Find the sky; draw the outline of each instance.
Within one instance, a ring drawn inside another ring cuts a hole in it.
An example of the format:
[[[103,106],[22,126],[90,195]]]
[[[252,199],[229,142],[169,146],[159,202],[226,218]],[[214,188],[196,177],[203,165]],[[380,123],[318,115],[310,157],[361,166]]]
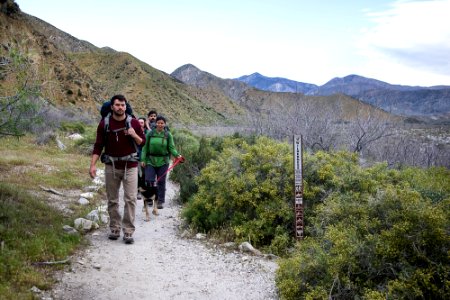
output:
[[[110,47],[118,51],[127,52],[155,68],[170,74],[177,68],[189,63],[202,70],[222,78],[235,78],[257,72],[268,77],[282,77],[301,82],[322,85],[336,77],[343,77],[354,74],[394,84],[426,86],[441,85],[450,85],[450,0],[340,0],[169,0],[15,0],[22,11],[41,19],[79,39],[87,41],[98,47]]]

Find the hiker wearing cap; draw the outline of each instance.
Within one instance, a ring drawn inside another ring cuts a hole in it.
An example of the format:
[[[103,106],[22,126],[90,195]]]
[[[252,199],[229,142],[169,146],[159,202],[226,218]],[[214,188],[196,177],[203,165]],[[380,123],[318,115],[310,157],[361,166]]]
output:
[[[174,161],[184,160],[175,148],[173,137],[170,131],[165,130],[166,124],[166,119],[162,116],[157,116],[156,121],[156,127],[147,133],[146,138],[146,142],[142,149],[141,158],[141,163],[144,168],[145,166],[145,177],[146,185],[150,187],[157,186],[157,197],[158,199],[157,208],[162,209],[165,201],[166,179],[166,174],[169,168],[170,156],[174,157]]]
[[[116,240],[120,237],[121,229],[123,232],[123,239],[125,243],[130,244],[134,242],[133,235],[135,228],[134,222],[135,216],[138,174],[138,153],[137,146],[145,143],[145,136],[138,121],[125,113],[127,101],[123,95],[116,95],[111,98],[111,111],[108,116],[102,119],[98,125],[96,139],[93,150],[89,173],[93,179],[96,175],[96,163],[100,157],[105,166],[105,182],[108,205],[108,211],[110,219],[109,226],[110,228],[109,239]],[[123,219],[119,211],[119,190],[122,183],[124,194],[124,203]]]

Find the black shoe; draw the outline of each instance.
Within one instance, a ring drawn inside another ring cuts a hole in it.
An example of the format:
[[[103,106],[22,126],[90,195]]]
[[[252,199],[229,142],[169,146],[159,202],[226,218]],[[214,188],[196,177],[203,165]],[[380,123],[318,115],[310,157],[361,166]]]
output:
[[[133,238],[131,233],[125,233],[123,237],[123,241],[124,240],[126,244],[133,244],[134,242],[134,238]]]
[[[111,230],[111,231],[108,236],[109,239],[112,240],[117,240],[120,236],[120,231],[118,230]]]
[[[159,209],[163,209],[164,207],[162,202],[158,202],[157,204],[157,208]]]

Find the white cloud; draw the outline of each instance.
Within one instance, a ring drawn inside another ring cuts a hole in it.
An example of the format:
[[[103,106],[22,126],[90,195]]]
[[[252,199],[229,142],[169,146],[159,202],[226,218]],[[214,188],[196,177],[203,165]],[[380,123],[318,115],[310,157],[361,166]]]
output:
[[[394,73],[403,72],[403,78],[407,78],[411,81],[422,82],[426,79],[430,84],[432,80],[441,80],[441,84],[450,84],[450,0],[432,0],[428,1],[395,1],[389,10],[382,12],[368,14],[369,18],[376,24],[364,33],[364,37],[360,42],[361,53],[369,58],[369,65],[378,65],[381,60],[387,61],[391,65],[385,65],[388,69],[383,71]],[[381,78],[386,78],[386,76],[377,76]]]

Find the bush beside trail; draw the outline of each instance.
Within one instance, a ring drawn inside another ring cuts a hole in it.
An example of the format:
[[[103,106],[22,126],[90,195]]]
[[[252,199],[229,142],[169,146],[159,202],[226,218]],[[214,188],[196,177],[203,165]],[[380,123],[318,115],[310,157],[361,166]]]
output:
[[[288,236],[292,229],[293,214],[289,200],[291,196],[292,183],[293,176],[290,149],[287,144],[273,143],[269,138],[258,137],[252,145],[241,139],[224,139],[223,150],[219,156],[205,167],[197,179],[199,190],[188,203],[184,211],[184,217],[198,230],[208,232],[215,230],[223,229],[222,234],[227,235],[240,242],[248,241],[257,246],[267,246],[278,255],[280,250],[285,250],[289,243]],[[279,244],[282,240],[284,244],[281,249]]]
[[[184,204],[183,215],[191,227],[226,241],[248,241],[258,248],[281,256],[276,280],[281,299],[347,298],[380,299],[393,298],[450,299],[449,285],[450,213],[450,171],[443,168],[412,168],[392,169],[382,162],[367,168],[360,167],[357,155],[346,152],[320,152],[304,154],[305,239],[297,243],[293,238],[293,179],[292,148],[289,143],[277,142],[265,137],[254,137],[198,138],[186,131],[174,130],[176,144],[188,161],[176,167],[170,175],[186,189],[179,195]],[[37,186],[42,183],[53,188],[80,188],[86,184],[85,168],[90,158],[80,153],[80,148],[88,149],[91,142],[72,142],[66,151],[60,151],[53,143],[36,147],[31,141],[32,136],[19,139],[8,138],[1,149],[0,166],[3,170],[0,203],[3,207],[0,220],[0,234],[2,243],[0,276],[4,279],[0,287],[4,295],[29,295],[30,284],[42,289],[50,288],[52,283],[45,278],[45,272],[29,266],[32,262],[61,260],[71,254],[81,241],[81,237],[70,237],[54,230],[70,219],[56,212],[49,217],[50,210],[30,200],[26,191],[18,193],[14,190],[29,189],[35,195]],[[43,226],[51,219],[52,224],[44,228],[34,226],[28,219],[31,214]],[[69,124],[63,128],[68,132],[84,130],[78,124]],[[86,128],[87,141],[92,139],[94,128]],[[18,157],[18,148],[29,155]],[[40,220],[42,211],[46,211],[45,222]],[[45,247],[40,247],[42,241],[46,241]]]
[[[369,168],[361,168],[357,162],[357,157],[347,153],[329,153],[319,152],[312,156],[307,156],[305,168],[305,202],[309,204],[306,213],[306,239],[298,243],[292,256],[281,261],[277,279],[277,283],[282,299],[309,299],[322,298],[345,299],[353,298],[370,299],[400,298],[405,299],[449,299],[450,291],[448,284],[450,271],[448,254],[450,243],[449,233],[450,225],[450,171],[443,168],[432,168],[428,169],[410,168],[395,170],[387,168],[386,164],[377,164]]]
[[[202,140],[204,151],[210,150],[210,156],[204,155],[204,167],[195,169],[198,176],[192,185],[194,193],[185,195],[187,203],[182,215],[195,229],[212,234],[218,234],[224,239],[240,241],[246,240],[263,249],[282,256],[277,277],[277,284],[282,299],[305,299],[326,298],[341,299],[356,298],[371,299],[404,298],[442,299],[450,297],[449,282],[450,271],[448,254],[450,243],[450,171],[443,168],[412,168],[392,169],[382,162],[367,168],[360,167],[357,154],[344,152],[304,154],[305,239],[297,243],[293,242],[293,172],[291,146],[287,143],[283,143],[262,137],[247,140],[241,137],[228,137],[213,145],[210,141]]]

